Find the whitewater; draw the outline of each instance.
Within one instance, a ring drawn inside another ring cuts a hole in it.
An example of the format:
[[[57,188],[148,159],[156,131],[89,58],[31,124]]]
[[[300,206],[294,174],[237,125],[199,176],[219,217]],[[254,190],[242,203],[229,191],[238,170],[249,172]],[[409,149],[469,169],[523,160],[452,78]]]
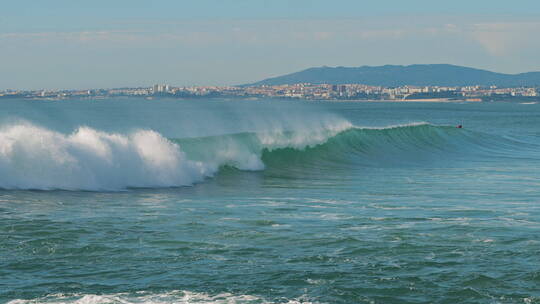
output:
[[[181,145],[166,138],[157,132],[150,130],[141,130],[128,134],[107,133],[87,127],[80,127],[70,134],[63,134],[27,123],[0,128],[0,169],[2,173],[0,180],[0,188],[9,189],[27,189],[102,190],[119,190],[131,187],[167,187],[188,186],[214,175],[221,166],[231,166],[243,170],[261,170],[265,168],[261,158],[262,151],[284,148],[304,149],[310,146],[324,143],[329,138],[352,126],[344,121],[340,125],[331,125],[319,130],[312,130],[308,132],[292,132],[276,131],[256,134],[244,141],[240,138],[221,136],[207,143],[207,147],[200,147],[201,154],[207,154],[203,158],[199,155],[186,156]]]
[[[312,102],[271,100],[241,101],[236,100],[114,99],[100,100],[67,100],[55,101],[4,99],[0,101],[0,302],[14,304],[39,303],[429,303],[538,303],[540,270],[537,262],[540,242],[540,105],[513,103],[400,103]]]

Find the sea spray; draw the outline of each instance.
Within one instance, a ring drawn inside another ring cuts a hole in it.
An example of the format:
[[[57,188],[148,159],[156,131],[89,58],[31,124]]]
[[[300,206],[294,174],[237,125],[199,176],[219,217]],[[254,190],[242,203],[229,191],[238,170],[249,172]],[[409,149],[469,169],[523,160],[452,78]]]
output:
[[[29,124],[18,124],[0,129],[0,187],[7,189],[54,189],[77,190],[117,190],[129,187],[163,187],[191,185],[211,175],[218,169],[214,166],[187,160],[180,147],[153,131],[144,130],[125,135],[101,132],[87,127],[81,127],[72,133],[67,135]]]

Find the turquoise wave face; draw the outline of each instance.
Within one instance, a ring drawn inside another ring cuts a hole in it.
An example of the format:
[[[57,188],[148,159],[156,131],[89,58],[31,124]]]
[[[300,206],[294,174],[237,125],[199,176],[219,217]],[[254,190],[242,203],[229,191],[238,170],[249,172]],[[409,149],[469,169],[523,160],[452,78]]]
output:
[[[406,125],[401,125],[378,128],[366,128],[347,125],[343,128],[311,132],[299,132],[289,131],[277,133],[247,133],[188,139],[177,139],[173,141],[179,144],[189,159],[206,162],[217,159],[219,164],[239,169],[292,168],[297,165],[302,166],[312,165],[317,167],[330,166],[402,166],[432,162],[442,162],[464,160],[471,158],[537,157],[538,145],[480,132],[456,128],[455,126],[440,126],[427,123],[413,123]]]
[[[447,104],[334,103],[138,100],[95,101],[2,101],[0,110],[0,302],[13,304],[40,303],[465,303],[535,303],[539,301],[540,265],[537,261],[540,250],[540,106],[507,103]]]

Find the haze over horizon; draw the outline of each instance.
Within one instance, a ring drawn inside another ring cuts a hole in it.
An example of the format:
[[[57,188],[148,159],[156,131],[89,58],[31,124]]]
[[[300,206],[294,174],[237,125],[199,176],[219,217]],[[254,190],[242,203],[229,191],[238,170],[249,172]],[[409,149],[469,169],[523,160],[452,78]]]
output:
[[[540,70],[540,41],[534,38],[540,29],[540,1],[525,0],[509,8],[508,1],[455,1],[443,4],[422,0],[404,1],[365,1],[341,0],[330,3],[318,0],[277,1],[219,1],[215,0],[187,1],[156,1],[150,9],[147,2],[120,0],[114,2],[99,0],[88,3],[76,3],[66,0],[53,0],[46,3],[24,0],[0,5],[0,89],[100,88],[130,86],[148,86],[154,83],[169,83],[173,85],[233,85],[251,82],[319,66],[365,66],[446,63],[512,74]]]

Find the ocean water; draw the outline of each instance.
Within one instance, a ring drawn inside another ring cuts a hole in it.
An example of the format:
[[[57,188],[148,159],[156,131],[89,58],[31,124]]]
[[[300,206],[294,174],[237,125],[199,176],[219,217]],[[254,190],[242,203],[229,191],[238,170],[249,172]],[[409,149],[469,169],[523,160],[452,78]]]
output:
[[[288,101],[166,100],[113,99],[49,101],[0,100],[0,302],[14,304],[45,303],[540,303],[540,104],[507,103],[345,103]]]

